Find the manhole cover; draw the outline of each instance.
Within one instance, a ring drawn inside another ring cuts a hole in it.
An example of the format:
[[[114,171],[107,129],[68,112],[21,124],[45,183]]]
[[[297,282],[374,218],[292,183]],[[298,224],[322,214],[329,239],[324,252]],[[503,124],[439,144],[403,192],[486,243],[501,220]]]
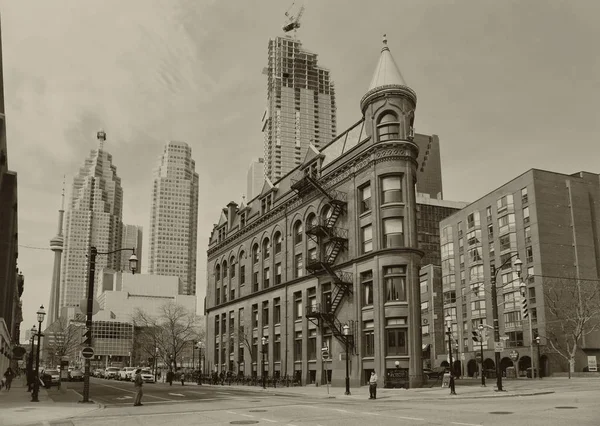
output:
[[[258,421],[248,420],[240,420],[236,421],[233,421],[229,423],[231,424],[244,425],[251,424],[255,424],[259,423]]]
[[[496,411],[494,412],[490,412],[490,414],[497,414],[502,415],[509,414],[513,414],[513,412],[501,411]]]
[[[256,409],[254,410],[249,410],[249,412],[265,412],[268,410]]]
[[[570,406],[558,406],[554,408],[558,409],[575,409],[578,407]]]

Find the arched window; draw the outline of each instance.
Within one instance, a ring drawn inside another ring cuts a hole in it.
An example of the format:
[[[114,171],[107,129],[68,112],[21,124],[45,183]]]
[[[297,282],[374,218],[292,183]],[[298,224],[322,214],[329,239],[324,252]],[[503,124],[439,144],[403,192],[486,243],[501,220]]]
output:
[[[244,285],[245,283],[245,266],[243,263],[245,260],[246,256],[244,251],[241,251],[239,255],[239,277],[240,275],[239,282],[240,286]]]
[[[283,240],[281,232],[277,231],[275,235],[274,234],[275,250],[275,254],[277,254],[281,252],[282,248],[282,240]]]
[[[266,238],[263,240],[262,247],[263,259],[268,259],[270,256],[270,246],[271,248],[270,242],[268,238]]]
[[[235,278],[236,274],[235,262],[235,258],[232,256],[230,259],[229,266],[230,264],[230,278]]]
[[[321,212],[321,219],[325,226],[330,227],[334,225],[335,224],[331,223],[331,219],[333,214],[333,208],[329,205],[325,205]]]
[[[400,138],[400,124],[397,117],[394,113],[390,112],[385,112],[379,121],[378,127],[379,141],[382,141],[398,139]]]
[[[297,221],[294,226],[293,228],[294,232],[294,244],[298,244],[302,242],[303,240],[303,226],[301,221]]]
[[[318,223],[316,215],[313,213],[311,213],[307,218],[307,229],[313,228],[313,227],[317,226],[317,222]]]
[[[227,278],[228,274],[228,265],[227,261],[224,261],[223,264],[222,270],[222,274],[224,279]]]
[[[258,253],[259,249],[259,247],[257,243],[253,246],[252,251],[252,262],[254,263],[258,263],[259,257]]]
[[[221,276],[220,275],[221,266],[217,264],[215,268],[215,281],[218,282],[219,282]]]

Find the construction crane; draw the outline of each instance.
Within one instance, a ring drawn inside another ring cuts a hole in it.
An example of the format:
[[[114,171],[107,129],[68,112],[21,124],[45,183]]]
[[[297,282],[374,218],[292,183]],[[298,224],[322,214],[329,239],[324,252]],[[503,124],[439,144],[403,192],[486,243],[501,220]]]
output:
[[[282,27],[283,31],[287,33],[292,30],[296,31],[295,30],[300,27],[300,19],[304,11],[304,5],[301,6],[298,12],[295,16],[290,14],[289,12],[293,7],[295,2],[293,2],[289,9],[285,12],[285,16],[288,17],[288,22]]]

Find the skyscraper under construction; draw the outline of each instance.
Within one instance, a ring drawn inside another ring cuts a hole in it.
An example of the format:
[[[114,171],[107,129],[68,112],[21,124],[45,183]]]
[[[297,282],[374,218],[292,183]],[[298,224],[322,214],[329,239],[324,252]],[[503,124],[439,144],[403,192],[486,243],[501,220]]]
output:
[[[264,70],[268,77],[267,108],[263,117],[262,129],[264,136],[265,177],[274,182],[301,163],[310,143],[319,149],[336,137],[336,108],[334,84],[330,77],[330,71],[317,65],[317,54],[310,52],[303,48],[301,42],[289,36],[280,36],[269,40],[268,53],[268,67]]]

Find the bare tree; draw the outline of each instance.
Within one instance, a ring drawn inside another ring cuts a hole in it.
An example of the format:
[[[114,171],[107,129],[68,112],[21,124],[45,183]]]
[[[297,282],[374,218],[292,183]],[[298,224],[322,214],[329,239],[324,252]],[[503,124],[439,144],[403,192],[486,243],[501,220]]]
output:
[[[82,334],[81,325],[69,320],[66,316],[60,317],[46,329],[45,333],[47,336],[47,343],[45,347],[45,351],[48,363],[53,366],[58,364],[62,358],[67,356],[72,357],[75,355],[80,347]]]
[[[575,278],[571,279],[566,278],[562,279],[544,279],[544,294],[546,306],[552,317],[546,323],[547,341],[554,351],[564,358],[569,363],[569,379],[575,370],[575,356],[587,334],[600,330],[600,284],[596,281],[586,281]]]
[[[181,305],[169,301],[160,307],[158,315],[153,316],[140,309],[136,310],[133,316],[134,326],[139,330],[136,334],[138,341],[136,345],[142,352],[152,357],[156,356],[156,348],[158,348],[158,355],[166,364],[172,365],[176,371],[178,356],[191,341],[199,341],[204,334],[199,319],[194,313],[189,311]]]

